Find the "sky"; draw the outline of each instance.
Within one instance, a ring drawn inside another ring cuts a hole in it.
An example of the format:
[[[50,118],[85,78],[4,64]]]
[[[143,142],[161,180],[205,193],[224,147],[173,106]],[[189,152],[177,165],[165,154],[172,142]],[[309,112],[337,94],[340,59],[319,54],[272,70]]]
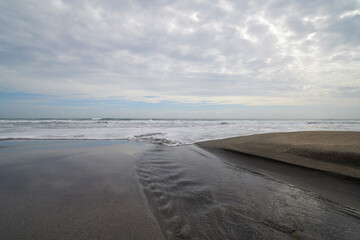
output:
[[[0,118],[29,117],[93,117],[154,118],[360,118],[360,0],[355,0],[267,0],[238,1],[216,0],[153,0],[124,1],[106,0],[0,0]]]

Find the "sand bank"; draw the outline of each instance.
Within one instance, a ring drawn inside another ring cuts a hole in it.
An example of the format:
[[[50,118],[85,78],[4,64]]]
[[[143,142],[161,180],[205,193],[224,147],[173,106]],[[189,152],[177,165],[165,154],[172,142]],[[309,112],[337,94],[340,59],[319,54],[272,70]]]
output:
[[[253,155],[297,165],[301,166],[325,171],[357,178],[360,178],[360,132],[324,131],[312,131],[306,132],[273,133],[239,137],[197,143],[202,147],[214,150],[228,150]]]

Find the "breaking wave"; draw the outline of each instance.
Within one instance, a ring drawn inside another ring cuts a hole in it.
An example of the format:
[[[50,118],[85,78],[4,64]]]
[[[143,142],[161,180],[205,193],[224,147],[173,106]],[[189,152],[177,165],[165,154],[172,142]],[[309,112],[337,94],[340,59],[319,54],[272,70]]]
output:
[[[171,146],[183,145],[186,144],[182,142],[177,140],[168,139],[164,136],[167,134],[163,133],[146,133],[148,134],[144,134],[136,135],[133,137],[128,138],[127,140],[139,142],[144,142],[154,144],[158,144],[162,145]]]
[[[171,146],[190,144],[201,141],[264,133],[277,132],[308,131],[316,130],[325,131],[335,130],[336,131],[360,131],[360,120],[228,120],[224,119],[220,120],[213,120],[155,119],[127,119],[105,118],[87,118],[83,119],[0,119],[0,140],[125,140],[150,143]]]

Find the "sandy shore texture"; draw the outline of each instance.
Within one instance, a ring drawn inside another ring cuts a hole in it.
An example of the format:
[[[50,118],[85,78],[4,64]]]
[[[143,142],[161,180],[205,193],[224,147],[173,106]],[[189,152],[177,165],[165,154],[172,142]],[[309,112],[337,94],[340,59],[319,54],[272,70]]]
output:
[[[114,141],[21,141],[17,142],[5,141],[0,143],[0,207],[0,239],[98,239],[165,239],[155,218],[146,204],[145,200],[134,171],[137,155],[147,150],[148,146],[120,141]]]
[[[197,143],[202,147],[212,150],[226,150],[243,153],[280,161],[301,166],[348,176],[360,179],[360,132],[326,131],[309,131],[305,132],[273,133],[230,138],[221,140],[208,141]]]
[[[286,240],[305,239],[358,240],[360,235],[360,179],[327,174],[320,171],[234,152],[219,150],[217,155],[196,145],[188,145],[173,147],[124,141],[94,140],[46,141],[0,141],[0,239],[58,240],[69,239],[113,239],[130,240],[145,239],[149,240],[174,239],[253,239],[261,240],[276,239]]]

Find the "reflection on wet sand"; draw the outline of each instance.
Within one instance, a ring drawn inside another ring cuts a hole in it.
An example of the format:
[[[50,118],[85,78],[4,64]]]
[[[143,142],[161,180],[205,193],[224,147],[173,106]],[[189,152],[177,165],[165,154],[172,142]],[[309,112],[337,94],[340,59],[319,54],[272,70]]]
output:
[[[0,156],[0,239],[34,239],[38,240],[73,239],[152,239],[156,240],[163,239],[162,233],[151,212],[145,204],[137,181],[134,177],[134,165],[136,154],[147,150],[147,146],[143,144],[137,144],[121,141],[26,141],[20,142],[0,141],[1,150]]]
[[[360,190],[359,182],[343,179],[296,167],[259,159],[248,159],[243,156],[215,155],[195,145],[172,147],[134,143],[123,141],[0,141],[0,239],[157,239],[276,239],[358,239],[360,232],[359,194]]]
[[[245,168],[234,167],[234,164],[218,157],[196,146],[195,145],[170,148],[162,146],[155,146],[149,151],[144,154],[137,164],[137,174],[146,194],[148,203],[152,209],[167,239],[295,239],[357,239],[360,234],[360,214],[358,210],[327,199],[313,193]]]

